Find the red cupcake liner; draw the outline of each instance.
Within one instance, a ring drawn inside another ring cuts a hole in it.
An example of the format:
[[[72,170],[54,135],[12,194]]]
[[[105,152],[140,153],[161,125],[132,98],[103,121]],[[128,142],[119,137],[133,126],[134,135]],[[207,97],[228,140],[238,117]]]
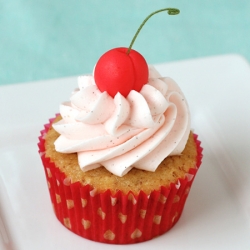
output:
[[[120,191],[114,194],[109,190],[102,193],[96,193],[94,189],[89,185],[83,185],[79,182],[73,183],[60,171],[50,159],[45,157],[45,136],[54,119],[50,119],[50,121],[41,132],[38,145],[41,158],[43,163],[49,191],[55,214],[60,222],[71,231],[87,239],[99,242],[115,244],[126,244],[142,242],[149,240],[164,233],[173,227],[179,219],[181,215],[192,184],[202,160],[202,150],[198,136],[194,134],[198,154],[196,166],[190,169],[184,178],[179,180],[175,183],[171,183],[170,187],[163,187],[158,191],[153,191],[149,196],[142,192],[136,195],[131,192],[124,194]]]

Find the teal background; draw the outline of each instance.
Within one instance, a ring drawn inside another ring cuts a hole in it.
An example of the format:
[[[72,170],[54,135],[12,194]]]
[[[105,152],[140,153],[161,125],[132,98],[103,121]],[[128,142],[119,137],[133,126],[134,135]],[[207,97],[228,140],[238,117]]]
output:
[[[213,55],[232,53],[239,53],[250,61],[250,0],[244,0],[171,0],[167,1],[161,0],[128,0],[124,1],[112,0],[94,0],[90,1],[80,0],[0,0],[0,85],[25,82],[91,73],[98,58],[106,51],[114,47],[129,46],[131,40],[137,29],[146,16],[156,10],[167,7],[175,7],[180,9],[181,13],[176,16],[170,16],[163,12],[153,16],[142,30],[133,47],[144,55],[148,63],[152,64]]]

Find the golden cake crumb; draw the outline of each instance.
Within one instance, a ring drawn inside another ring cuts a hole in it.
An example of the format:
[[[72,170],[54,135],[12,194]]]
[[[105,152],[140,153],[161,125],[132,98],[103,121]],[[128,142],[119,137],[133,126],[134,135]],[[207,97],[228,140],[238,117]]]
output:
[[[168,187],[170,183],[175,183],[178,178],[183,178],[190,168],[195,167],[197,154],[196,145],[192,132],[190,132],[189,138],[186,146],[181,155],[175,156],[170,156],[164,159],[155,172],[150,172],[134,168],[123,177],[119,177],[107,171],[103,166],[96,169],[85,172],[81,170],[78,164],[77,153],[66,154],[60,153],[55,151],[54,142],[58,138],[59,134],[51,127],[47,133],[45,143],[46,153],[46,157],[50,158],[55,164],[71,181],[73,183],[78,181],[85,185],[89,184],[98,192],[104,191],[110,189],[113,194],[120,189],[124,193],[132,191],[136,194],[143,190],[146,194],[150,194],[154,190],[158,190],[162,186]],[[62,118],[58,117],[56,121]]]

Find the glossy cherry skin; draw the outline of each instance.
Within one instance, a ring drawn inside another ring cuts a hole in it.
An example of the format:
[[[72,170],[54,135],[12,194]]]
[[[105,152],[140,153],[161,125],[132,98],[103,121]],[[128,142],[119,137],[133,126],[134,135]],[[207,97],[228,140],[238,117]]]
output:
[[[138,52],[132,49],[128,55],[127,52],[127,48],[120,47],[112,49],[103,54],[98,61],[95,67],[94,74],[95,83],[101,92],[107,91],[108,94],[113,97],[119,92],[125,97],[128,95],[131,90],[135,90],[139,92],[144,84],[148,83],[148,68],[147,63],[143,56]]]

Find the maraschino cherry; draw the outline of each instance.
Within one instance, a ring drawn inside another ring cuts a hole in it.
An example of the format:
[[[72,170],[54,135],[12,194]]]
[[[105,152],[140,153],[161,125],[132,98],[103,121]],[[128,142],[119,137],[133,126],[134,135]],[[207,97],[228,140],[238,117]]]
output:
[[[164,8],[166,9],[161,9],[150,14],[142,23],[133,38],[130,44],[129,48],[121,47],[112,49],[103,54],[98,61],[95,67],[94,74],[95,83],[101,92],[107,91],[108,94],[113,97],[119,92],[125,97],[128,95],[131,90],[140,91],[144,84],[148,83],[148,66],[146,61],[142,55],[138,52],[132,49],[133,44],[137,36],[144,25],[150,17],[157,13],[164,11],[168,11],[168,15],[175,15],[179,14],[180,10],[173,8]]]

